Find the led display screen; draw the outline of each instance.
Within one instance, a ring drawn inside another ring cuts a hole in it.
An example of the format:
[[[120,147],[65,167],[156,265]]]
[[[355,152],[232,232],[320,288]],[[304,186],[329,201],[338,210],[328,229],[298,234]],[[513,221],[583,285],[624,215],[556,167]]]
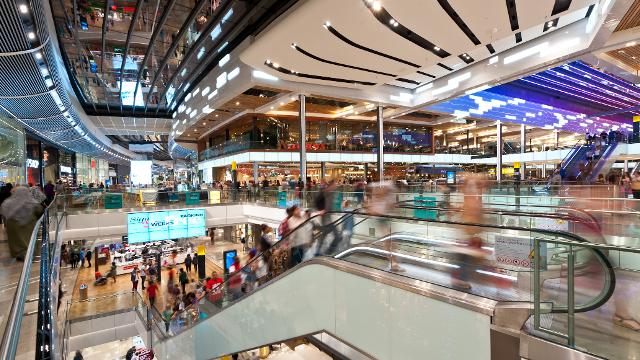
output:
[[[187,210],[179,210],[148,212],[127,213],[128,227],[128,235],[129,243],[138,243],[152,241],[157,241],[201,236],[205,235],[205,209],[189,209]]]
[[[142,86],[138,86],[135,96],[135,105],[134,102],[134,93],[136,86],[136,81],[123,81],[122,83],[121,100],[123,105],[129,105],[144,106],[144,102],[142,90]]]
[[[130,171],[131,184],[136,185],[147,185],[152,184],[152,161],[146,160],[142,161],[130,161],[131,166]]]

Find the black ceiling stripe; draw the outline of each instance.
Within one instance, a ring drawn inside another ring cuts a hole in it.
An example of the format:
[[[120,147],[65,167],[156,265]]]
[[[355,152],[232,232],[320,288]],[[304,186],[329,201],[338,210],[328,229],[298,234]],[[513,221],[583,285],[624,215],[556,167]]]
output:
[[[472,42],[475,45],[480,45],[481,42],[475,35],[472,31],[466,24],[449,3],[447,0],[438,0],[438,2],[443,9],[458,26]]]
[[[435,78],[437,77],[431,74],[420,71],[417,71],[417,73],[428,77]]]
[[[594,8],[595,8],[595,4],[591,4],[593,5],[590,5],[585,16],[585,18],[586,18],[590,17],[591,13],[592,13]]]
[[[396,77],[397,75],[392,74],[384,72],[373,70],[361,67],[345,64],[325,59],[317,56],[303,49],[298,45],[294,43],[291,47],[306,56],[318,61],[329,64],[347,68],[368,72],[391,77]]]
[[[557,18],[552,20],[544,22],[543,32],[545,32],[552,28],[557,27],[558,21],[559,19]]]
[[[506,4],[510,23],[512,32],[513,31],[515,31],[519,29],[518,18],[516,7],[516,1],[514,0],[506,0]]]
[[[291,70],[278,66],[279,67],[274,66],[272,62],[266,60],[265,65],[281,73],[282,73],[299,77],[320,80],[336,82],[344,83],[348,83],[356,85],[360,84],[362,85],[371,86],[376,85],[375,83],[339,78],[329,77],[317,75],[295,72]]]
[[[515,38],[517,44],[518,43],[522,42],[522,36],[520,32],[519,32],[515,34]]]
[[[494,48],[491,44],[487,44],[486,47],[490,53],[490,54],[494,54],[495,53],[495,49]]]
[[[370,11],[379,22],[395,33],[409,41],[441,58],[445,58],[451,55],[451,54],[422,37],[400,23],[388,12],[382,7],[379,9],[374,9],[373,6],[374,2],[369,2],[363,0],[366,6],[368,7]]]
[[[475,61],[471,56],[466,53],[464,53],[460,55],[457,56],[467,64],[469,64]]]
[[[454,70],[450,67],[446,65],[441,63],[437,63],[437,65],[449,71],[453,71]]]
[[[572,0],[555,0],[555,1],[551,16],[554,16],[569,9],[569,8],[571,4]]]
[[[417,64],[401,59],[361,45],[349,39],[336,30],[334,27],[328,24],[323,25],[328,31],[339,39],[348,44],[352,46],[362,50],[382,57],[402,63],[416,68],[420,68],[421,66]]]
[[[402,82],[408,83],[416,85],[420,85],[421,83],[416,81],[404,78],[398,78],[394,80],[396,80]]]

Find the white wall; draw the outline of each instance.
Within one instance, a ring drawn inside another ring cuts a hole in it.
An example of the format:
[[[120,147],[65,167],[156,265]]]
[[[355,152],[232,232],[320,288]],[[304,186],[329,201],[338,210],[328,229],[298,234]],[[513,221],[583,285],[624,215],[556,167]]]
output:
[[[158,359],[173,359],[182,358],[207,359],[319,331],[325,331],[378,359],[490,359],[490,317],[479,313],[341,271],[322,265],[315,264],[303,267],[219,313],[190,330],[180,334],[164,343],[156,344],[155,348]]]

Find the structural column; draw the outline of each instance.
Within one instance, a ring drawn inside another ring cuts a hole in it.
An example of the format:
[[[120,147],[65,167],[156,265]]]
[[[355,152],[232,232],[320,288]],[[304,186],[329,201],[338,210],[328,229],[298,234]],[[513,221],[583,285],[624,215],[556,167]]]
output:
[[[326,164],[325,162],[321,162],[320,173],[320,178],[321,180],[325,180],[326,172]]]
[[[299,94],[299,108],[300,130],[300,177],[304,185],[304,189],[306,189],[307,183],[307,167],[306,144],[306,106],[305,108],[306,96],[303,94]]]
[[[624,168],[623,166],[624,173],[628,173],[629,169],[628,164],[628,160],[624,160]]]
[[[497,121],[496,126],[497,135],[496,138],[496,178],[497,182],[501,182],[502,178],[502,144],[503,146],[502,137],[502,125],[500,121]]]
[[[557,149],[559,147],[560,135],[558,130],[554,130],[555,136],[555,149]]]
[[[524,159],[524,155],[526,151],[526,126],[525,124],[521,124],[520,139],[520,152],[521,156],[520,173],[520,177],[523,181],[525,179],[525,175],[526,165],[522,160]]]
[[[259,179],[259,166],[257,162],[253,162],[253,178],[254,184],[256,184],[257,186]]]
[[[378,138],[377,169],[380,183],[384,180],[384,144],[383,121],[383,107],[378,105],[377,110],[377,128]]]

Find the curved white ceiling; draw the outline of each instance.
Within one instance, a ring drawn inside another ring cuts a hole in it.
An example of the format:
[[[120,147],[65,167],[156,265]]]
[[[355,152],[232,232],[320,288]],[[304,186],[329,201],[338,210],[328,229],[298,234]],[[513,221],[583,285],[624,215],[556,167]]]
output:
[[[389,0],[381,1],[382,8],[400,24],[450,54],[447,58],[442,58],[391,30],[393,26],[378,20],[363,0],[308,0],[281,18],[278,22],[257,37],[252,45],[241,54],[242,61],[255,68],[284,79],[295,81],[347,87],[362,87],[366,85],[288,75],[266,65],[265,61],[270,60],[285,69],[315,76],[337,78],[379,84],[389,84],[412,89],[416,88],[418,84],[396,80],[401,77],[422,84],[434,79],[418,72],[426,73],[438,77],[450,74],[451,70],[441,67],[439,63],[456,70],[467,65],[459,56],[467,52],[475,61],[493,56],[486,45],[491,43],[497,53],[517,45],[515,34],[520,33],[524,42],[543,35],[545,22],[558,18],[560,27],[584,17],[588,9],[597,0],[572,0],[568,9],[552,16],[555,0],[515,0],[519,28],[513,32],[505,0],[445,0],[480,42],[477,46],[454,20],[438,0]],[[328,21],[333,29],[356,44],[420,66],[419,68],[372,53],[347,43],[333,34],[322,25]],[[325,60],[346,65],[342,66],[330,63],[308,56],[293,48],[292,43],[310,54]],[[353,66],[396,75],[388,76],[353,68]]]

